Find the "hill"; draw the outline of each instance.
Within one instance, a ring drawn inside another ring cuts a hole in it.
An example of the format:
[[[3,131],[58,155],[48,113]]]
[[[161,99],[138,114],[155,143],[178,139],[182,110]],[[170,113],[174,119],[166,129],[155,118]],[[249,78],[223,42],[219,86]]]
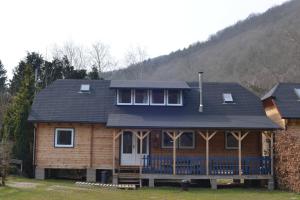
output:
[[[269,88],[279,81],[287,81],[300,82],[300,1],[295,0],[273,8],[262,14],[258,15],[251,15],[247,19],[238,22],[234,25],[222,30],[211,36],[209,40],[205,42],[198,42],[185,49],[173,52],[168,55],[161,56],[147,60],[142,63],[123,69],[107,73],[105,78],[112,79],[133,79],[140,78],[150,80],[185,80],[192,81],[198,79],[196,74],[199,70],[204,72],[205,81],[210,81],[239,82],[245,86],[250,88],[259,93]]]

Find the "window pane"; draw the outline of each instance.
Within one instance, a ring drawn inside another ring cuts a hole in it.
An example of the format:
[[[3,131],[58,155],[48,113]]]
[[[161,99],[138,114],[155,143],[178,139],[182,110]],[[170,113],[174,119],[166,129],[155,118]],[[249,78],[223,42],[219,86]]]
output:
[[[152,103],[155,104],[164,104],[164,90],[158,89],[160,90],[152,90]]]
[[[119,103],[131,103],[131,89],[120,89],[122,90],[118,90],[119,96]]]
[[[163,145],[161,146],[166,147],[172,147],[173,145],[173,140],[172,139],[167,133],[163,132],[163,138],[162,139]]]
[[[123,135],[123,153],[130,153],[131,155],[132,151],[132,132],[126,131],[128,132],[124,132]]]
[[[66,130],[58,130],[57,133],[57,142],[55,142],[59,145],[72,145],[72,131]]]
[[[178,104],[182,103],[179,101],[181,100],[180,95],[180,91],[178,90],[168,90],[168,104]]]
[[[234,136],[230,133],[226,133],[226,140],[227,148],[238,148],[238,142]]]
[[[183,133],[180,137],[179,143],[180,147],[190,147],[190,148],[194,147],[194,133],[192,132],[187,132]]]
[[[135,92],[135,103],[146,104],[148,103],[148,91],[143,89],[136,89]]]

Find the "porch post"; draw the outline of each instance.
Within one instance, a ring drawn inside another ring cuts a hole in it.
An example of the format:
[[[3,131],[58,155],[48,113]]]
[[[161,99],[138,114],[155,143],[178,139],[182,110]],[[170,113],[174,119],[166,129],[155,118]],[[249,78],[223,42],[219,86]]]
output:
[[[243,175],[242,174],[242,157],[241,144],[242,140],[247,136],[249,132],[246,132],[243,136],[242,134],[241,130],[240,132],[239,130],[237,135],[233,132],[231,132],[234,137],[238,140],[238,151],[239,167],[239,176]]]
[[[173,174],[176,175],[176,133],[174,130],[173,135]]]
[[[116,130],[114,130],[113,133],[113,153],[112,157],[113,161],[112,159],[113,165],[113,170],[112,168],[113,174],[114,176],[115,174],[115,144]]]
[[[270,148],[271,163],[271,174],[273,177],[274,173],[274,164],[273,166],[274,162],[274,134],[275,133],[271,132],[271,139],[270,137],[271,141],[271,147],[270,145],[271,150]]]
[[[198,132],[201,136],[206,142],[206,175],[209,175],[209,142],[212,137],[217,133],[217,131],[213,132],[209,137],[209,133],[210,132],[206,131],[206,135],[205,135],[200,131]]]

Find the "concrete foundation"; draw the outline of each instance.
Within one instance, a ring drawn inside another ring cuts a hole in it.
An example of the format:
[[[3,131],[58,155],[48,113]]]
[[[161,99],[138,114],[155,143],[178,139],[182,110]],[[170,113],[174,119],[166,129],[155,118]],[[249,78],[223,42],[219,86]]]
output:
[[[268,189],[270,190],[274,190],[274,179],[269,179],[268,182]]]
[[[114,175],[113,174],[112,180],[112,184],[118,184],[118,176]]]
[[[149,179],[149,187],[154,187],[154,179]]]
[[[89,182],[96,182],[96,169],[92,169],[90,168],[86,170],[86,181]]]
[[[43,168],[38,168],[38,166],[35,170],[35,179],[42,180],[46,179],[45,178],[45,169]]]
[[[217,189],[217,179],[210,179],[211,189]]]

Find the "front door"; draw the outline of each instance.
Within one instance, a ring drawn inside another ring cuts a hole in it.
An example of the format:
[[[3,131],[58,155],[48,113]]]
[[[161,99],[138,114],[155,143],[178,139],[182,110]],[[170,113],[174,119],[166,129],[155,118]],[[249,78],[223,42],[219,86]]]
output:
[[[149,136],[145,137],[143,140],[142,150],[142,154],[140,154],[140,140],[133,132],[129,131],[123,131],[121,143],[121,165],[140,165],[141,160],[142,156],[147,155],[148,155],[149,151]]]

